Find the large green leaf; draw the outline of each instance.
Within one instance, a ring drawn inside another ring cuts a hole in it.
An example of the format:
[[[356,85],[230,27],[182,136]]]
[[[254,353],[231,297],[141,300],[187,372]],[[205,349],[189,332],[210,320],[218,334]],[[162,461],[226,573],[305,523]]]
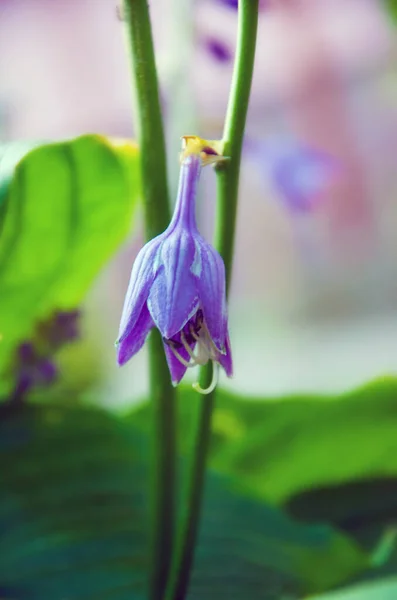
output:
[[[325,594],[311,599],[312,600],[395,600],[397,597],[397,579],[394,577],[387,580],[370,584],[353,586],[345,590]]]
[[[96,135],[87,135],[73,140],[37,146],[16,143],[0,147],[0,332],[2,336],[0,347],[0,371],[8,359],[11,350],[19,340],[30,335],[37,319],[45,317],[54,310],[74,308],[82,299],[104,263],[108,261],[130,230],[132,213],[139,191],[137,147],[131,142],[114,142]]]
[[[397,476],[397,380],[390,378],[377,381],[352,392],[333,397],[306,396],[277,399],[243,399],[220,390],[217,397],[213,423],[213,434],[210,464],[215,470],[233,478],[253,496],[275,503],[282,503],[298,492],[327,485],[337,485],[357,480]],[[186,452],[190,446],[194,416],[201,399],[198,394],[186,389],[181,396],[179,408],[182,434],[182,447]],[[132,418],[145,430],[148,422],[147,408],[143,405]]]
[[[54,400],[51,405],[25,407],[16,412],[5,406],[1,409],[0,430],[0,588],[7,597],[28,600],[60,600],[145,599],[148,494],[147,481],[148,440],[146,435],[136,429],[133,422],[119,419],[97,409],[63,406]],[[368,564],[366,555],[351,541],[328,527],[299,525],[278,510],[231,491],[230,480],[209,473],[201,530],[189,599],[274,600],[291,593],[298,595],[331,587],[365,569]]]

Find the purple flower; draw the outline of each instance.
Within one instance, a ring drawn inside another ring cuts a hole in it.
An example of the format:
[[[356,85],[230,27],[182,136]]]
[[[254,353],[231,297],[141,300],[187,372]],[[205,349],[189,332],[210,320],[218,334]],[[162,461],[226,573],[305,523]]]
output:
[[[228,376],[232,376],[232,362],[228,331],[225,286],[225,273],[224,264],[219,254],[203,238],[198,231],[195,216],[195,202],[198,182],[202,166],[200,153],[187,155],[182,161],[177,202],[171,222],[166,230],[143,247],[135,260],[125,301],[117,343],[117,357],[119,365],[123,365],[141,349],[151,328],[157,327],[163,338],[165,352],[173,385],[178,384],[189,367],[206,364],[210,359],[214,364],[214,375],[213,382],[208,390],[203,390],[195,383],[197,390],[208,394],[216,385],[218,365],[222,366]]]
[[[67,343],[78,339],[80,334],[79,328],[80,312],[78,309],[71,311],[59,311],[54,313],[51,318],[44,322],[39,324],[38,330],[38,334],[41,339],[52,352],[56,351]]]
[[[238,0],[219,0],[217,1],[226,6],[236,10],[238,9]],[[262,10],[265,6],[268,1],[269,0],[260,0],[259,5],[259,10]]]
[[[58,379],[58,370],[53,358],[54,353],[67,343],[79,337],[79,324],[80,310],[56,312],[48,319],[38,324],[36,330],[33,341],[25,341],[18,346],[12,370],[15,377],[15,385],[10,400],[14,402],[21,402],[35,387],[48,387]]]
[[[231,61],[233,56],[232,52],[227,45],[225,45],[221,40],[212,37],[208,37],[203,40],[204,45],[207,50],[217,62],[223,63],[227,63]]]
[[[218,0],[218,1],[227,6],[231,8],[237,9],[238,7],[238,0]]]
[[[12,400],[22,400],[34,387],[41,386],[47,386],[53,383],[56,379],[58,374],[56,366],[52,360],[39,354],[34,346],[31,342],[24,342],[17,348],[16,367],[17,377],[15,387],[12,396]]]
[[[321,150],[307,147],[292,139],[286,138],[278,138],[271,141],[248,141],[245,146],[260,166],[268,175],[273,185],[290,210],[295,213],[305,213],[313,209],[321,199],[322,194],[340,171],[338,160]]]

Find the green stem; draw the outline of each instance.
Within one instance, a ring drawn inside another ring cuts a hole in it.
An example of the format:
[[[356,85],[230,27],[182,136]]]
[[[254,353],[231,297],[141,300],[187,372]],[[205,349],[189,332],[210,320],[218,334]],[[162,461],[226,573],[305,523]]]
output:
[[[227,291],[229,293],[233,258],[240,168],[242,148],[251,87],[254,64],[258,19],[258,8],[259,0],[239,0],[239,14],[237,51],[231,89],[223,133],[224,154],[231,158],[222,167],[217,169],[217,214],[215,240],[215,244],[225,263]]]
[[[135,128],[140,150],[142,185],[144,200],[146,235],[147,239],[151,239],[163,231],[168,225],[171,217],[169,205],[166,163],[165,140],[161,112],[158,83],[148,5],[147,0],[124,0],[123,11],[123,17],[126,23],[132,64],[132,71],[134,99]]]
[[[230,288],[234,245],[234,233],[236,220],[240,163],[245,125],[251,86],[254,64],[258,18],[258,0],[239,0],[239,14],[236,57],[229,101],[224,130],[225,155],[231,157],[217,172],[217,222],[215,244],[225,263],[227,292]],[[215,392],[200,398],[200,403],[191,470],[191,479],[188,485],[187,508],[182,525],[173,562],[169,583],[167,587],[166,600],[185,600],[194,558],[194,550],[197,538],[204,488],[206,462],[211,434],[211,421],[215,399]],[[212,369],[207,366],[202,369],[200,383],[203,388],[208,387],[212,378]]]
[[[137,137],[140,149],[140,161],[142,188],[144,203],[146,238],[151,239],[166,228],[170,220],[164,137],[152,35],[147,0],[123,0],[123,17],[126,23],[132,64],[132,74],[135,97],[135,120]],[[151,334],[149,341],[150,396],[153,409],[154,425],[153,437],[154,443],[154,461],[151,521],[151,560],[148,598],[152,600],[162,600],[168,576],[173,545],[175,468],[175,391],[170,382],[170,378],[160,335],[156,331]]]
[[[200,404],[198,408],[197,430],[195,434],[192,463],[188,470],[191,476],[188,485],[186,504],[186,509],[176,547],[166,594],[166,600],[184,600],[187,593],[194,556],[194,552],[199,526],[205,477],[205,469],[211,432],[211,421],[215,396],[214,392],[198,399]],[[200,376],[200,384],[204,389],[210,385],[212,377],[211,367],[207,366],[202,369]]]

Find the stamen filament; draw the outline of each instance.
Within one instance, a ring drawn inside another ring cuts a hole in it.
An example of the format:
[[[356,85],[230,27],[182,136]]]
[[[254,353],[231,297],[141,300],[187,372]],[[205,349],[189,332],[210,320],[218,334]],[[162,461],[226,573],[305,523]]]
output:
[[[192,384],[193,389],[201,394],[206,395],[210,394],[215,388],[217,385],[219,378],[219,364],[214,361],[212,361],[212,379],[211,383],[208,388],[203,389],[200,385],[199,382],[194,382],[196,383]]]
[[[193,324],[190,324],[190,332],[193,338],[198,342],[200,340],[199,336],[196,332],[194,328]]]
[[[203,322],[200,329],[203,333],[201,336],[197,334],[192,324],[190,326],[190,332],[192,336],[198,343],[198,352],[199,356],[204,353],[199,350],[204,350],[207,355],[207,360],[199,364],[205,364],[210,359],[216,361],[219,351],[213,341],[211,337],[205,322]]]
[[[197,366],[198,363],[196,361],[192,362],[187,361],[184,357],[181,356],[181,355],[172,343],[168,344],[175,357],[181,362],[181,364],[187,368],[191,368]]]
[[[185,333],[182,330],[181,335],[181,340],[183,345],[185,349],[189,355],[193,360],[196,364],[198,364],[196,358],[196,357],[193,351],[188,343],[186,339]]]

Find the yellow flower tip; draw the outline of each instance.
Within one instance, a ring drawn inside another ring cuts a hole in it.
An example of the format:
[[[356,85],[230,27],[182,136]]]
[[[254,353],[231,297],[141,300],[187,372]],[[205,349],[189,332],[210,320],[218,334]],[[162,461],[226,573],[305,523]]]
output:
[[[229,159],[223,156],[224,146],[224,142],[217,140],[206,140],[194,135],[186,135],[182,137],[182,151],[180,155],[180,160],[181,164],[189,155],[199,155],[203,166],[219,163]]]

